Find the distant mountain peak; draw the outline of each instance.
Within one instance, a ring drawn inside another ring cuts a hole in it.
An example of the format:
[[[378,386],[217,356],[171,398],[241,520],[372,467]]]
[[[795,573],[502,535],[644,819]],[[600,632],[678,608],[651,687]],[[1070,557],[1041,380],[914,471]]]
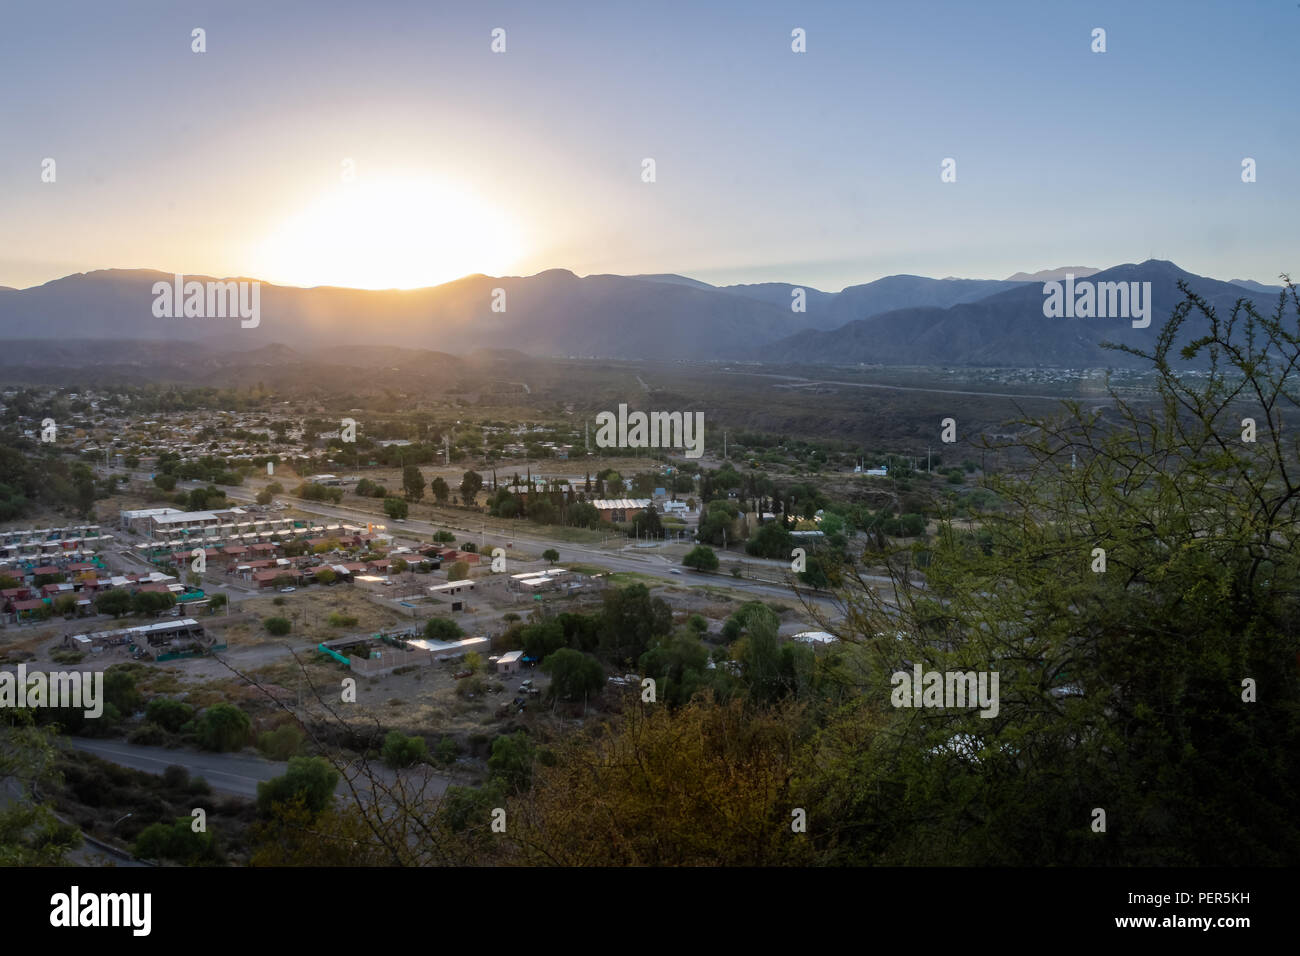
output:
[[[1051,281],[1064,279],[1067,274],[1071,274],[1076,278],[1085,278],[1096,274],[1102,270],[1098,268],[1083,266],[1065,266],[1052,269],[1046,269],[1033,273],[1017,272],[1004,281],[1025,282]]]
[[[627,277],[638,280],[685,286],[702,289],[712,289],[716,287],[699,280],[675,274],[638,274]]]
[[[1251,291],[1273,293],[1277,287],[1273,286],[1253,280],[1245,279],[1236,278],[1228,280],[1230,284],[1242,287]]]

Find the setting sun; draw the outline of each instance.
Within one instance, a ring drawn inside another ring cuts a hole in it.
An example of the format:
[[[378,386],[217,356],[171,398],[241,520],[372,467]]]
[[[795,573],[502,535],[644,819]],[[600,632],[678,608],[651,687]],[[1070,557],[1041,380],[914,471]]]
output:
[[[499,210],[467,191],[433,180],[408,179],[347,182],[286,220],[264,241],[258,257],[266,280],[302,286],[328,285],[370,289],[406,289],[434,285],[474,273],[501,274],[510,270],[523,249],[518,226]]]

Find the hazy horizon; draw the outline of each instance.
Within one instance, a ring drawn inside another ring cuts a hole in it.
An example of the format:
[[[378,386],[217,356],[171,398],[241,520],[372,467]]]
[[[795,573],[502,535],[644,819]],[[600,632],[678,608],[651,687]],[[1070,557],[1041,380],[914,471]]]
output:
[[[252,274],[223,274],[200,270],[179,275],[225,280],[253,280],[282,288],[307,290],[334,288],[349,291],[376,292],[413,292],[453,284],[460,281],[482,277],[497,279],[527,279],[550,272],[569,272],[579,279],[607,276],[634,279],[661,276],[670,276],[702,282],[722,288],[732,285],[761,285],[767,283],[799,285],[790,280],[777,277],[749,283],[714,284],[693,273],[581,273],[564,266],[552,266],[531,273],[491,275],[480,273],[470,273],[425,286],[373,288],[322,283],[311,285],[273,282]],[[882,279],[905,276],[943,281],[1039,281],[1032,278],[1015,279],[1011,276],[952,275],[944,276],[928,276],[910,272],[899,272],[853,282],[838,289],[806,286],[809,291],[837,295],[851,288],[870,284]],[[26,286],[0,286],[15,291],[24,291],[76,276],[105,272],[154,272],[167,274],[165,270],[141,266],[106,266],[71,273]],[[1023,273],[1033,276],[1043,273],[1054,273],[1070,268],[1084,270],[1076,274],[1079,278],[1125,265],[1140,265],[1140,262],[1116,262],[1101,266],[1064,267],[1058,266],[1019,270],[1012,275]],[[1260,280],[1245,276],[1207,275],[1222,282],[1253,281],[1272,287],[1280,285],[1279,277]],[[1173,265],[1183,268],[1176,260]]]

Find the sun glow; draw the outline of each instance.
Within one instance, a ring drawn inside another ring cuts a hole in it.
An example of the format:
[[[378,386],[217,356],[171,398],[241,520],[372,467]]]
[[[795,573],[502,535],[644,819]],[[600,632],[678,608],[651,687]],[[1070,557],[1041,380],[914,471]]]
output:
[[[505,274],[522,254],[523,242],[518,225],[496,208],[466,190],[428,179],[389,180],[342,182],[338,188],[285,220],[263,243],[258,253],[262,276],[271,282],[304,286],[327,285],[371,289],[406,289],[434,285],[474,273]]]

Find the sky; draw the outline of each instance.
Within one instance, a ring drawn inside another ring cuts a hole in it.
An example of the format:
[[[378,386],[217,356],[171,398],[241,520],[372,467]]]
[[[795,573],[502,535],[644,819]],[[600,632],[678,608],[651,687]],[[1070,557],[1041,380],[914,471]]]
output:
[[[292,284],[414,288],[471,273],[520,276],[558,267],[582,274],[675,272],[716,284],[785,280],[829,291],[896,273],[991,278],[1065,265],[1102,267],[1160,257],[1201,275],[1275,282],[1280,272],[1299,275],[1300,125],[1295,121],[1297,0],[1206,2],[661,2],[230,2],[44,2],[0,8],[0,286],[24,287],[99,268],[146,268]],[[1255,160],[1256,182],[1241,181],[1245,157]],[[942,182],[941,163],[955,159],[956,181]],[[1105,29],[1105,52],[1092,52],[1094,28]],[[793,52],[792,30],[803,29],[807,52]],[[193,52],[195,28],[204,30],[205,53]],[[491,50],[495,29],[504,30],[504,53]],[[644,159],[654,159],[654,182],[645,182]]]

